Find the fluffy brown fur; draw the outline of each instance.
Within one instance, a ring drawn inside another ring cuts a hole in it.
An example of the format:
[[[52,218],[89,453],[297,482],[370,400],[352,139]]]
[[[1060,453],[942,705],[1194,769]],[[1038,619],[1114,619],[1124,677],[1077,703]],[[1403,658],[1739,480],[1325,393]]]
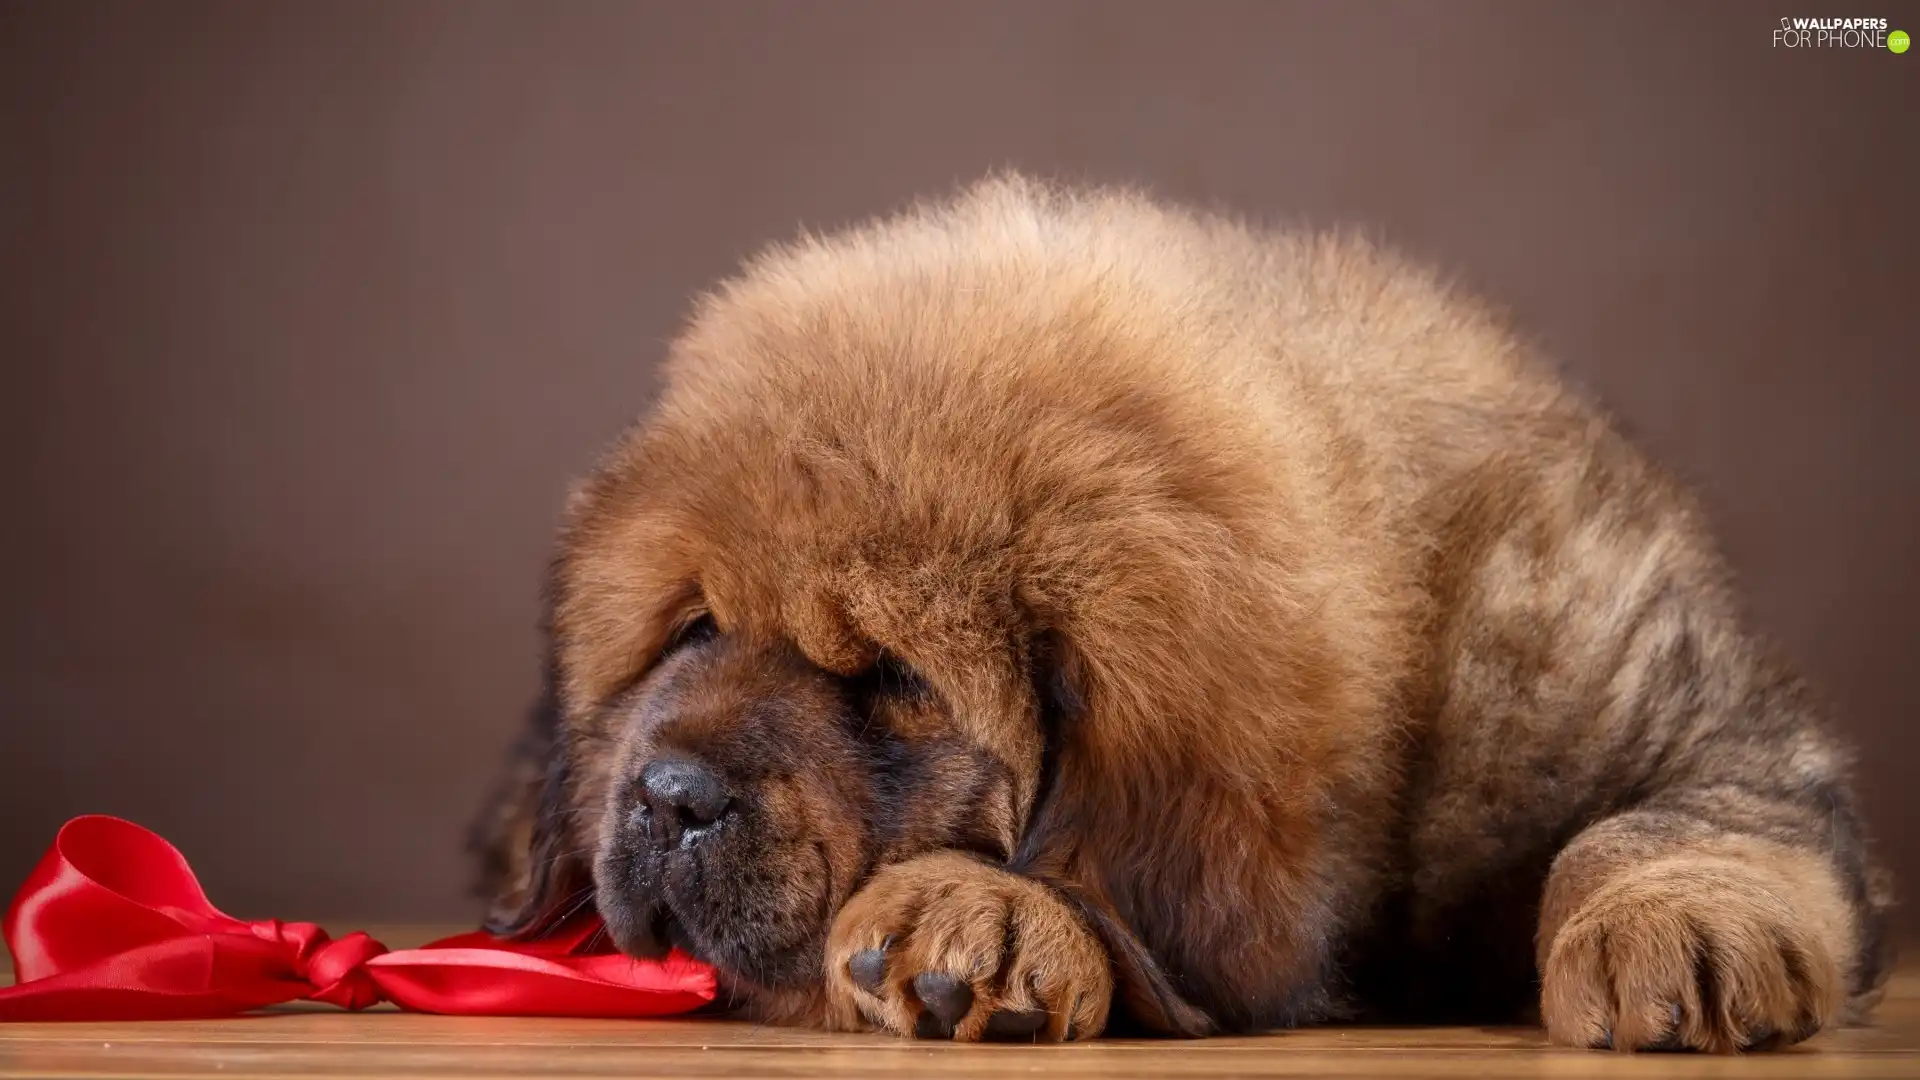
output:
[[[1861,1010],[1883,978],[1886,881],[1869,867],[1844,759],[1799,680],[1748,630],[1694,504],[1481,309],[1394,256],[1357,239],[1266,232],[1113,192],[1070,192],[1003,177],[889,221],[768,251],[704,301],[670,351],[662,399],[575,493],[553,570],[549,694],[491,844],[500,929],[530,934],[591,895],[621,947],[645,956],[677,943],[719,966],[731,1005],[763,1018],[949,1037],[1088,1037],[1116,1026],[1195,1035],[1347,1017],[1498,1020],[1538,1009],[1553,1039],[1573,1045],[1724,1050],[1791,1043]]]

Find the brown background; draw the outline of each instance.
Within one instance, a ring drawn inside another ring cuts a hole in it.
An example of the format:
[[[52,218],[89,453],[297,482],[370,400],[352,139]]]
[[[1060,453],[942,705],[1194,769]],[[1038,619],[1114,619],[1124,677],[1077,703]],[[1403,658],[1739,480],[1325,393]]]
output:
[[[691,293],[764,241],[874,213],[1006,164],[1075,177],[1147,181],[1173,197],[1305,221],[1360,223],[1449,266],[1497,300],[1706,492],[1759,614],[1822,684],[1862,747],[1870,809],[1908,883],[1920,882],[1920,681],[1912,677],[1920,592],[1920,421],[1916,423],[1920,52],[1774,52],[1768,34],[1792,4],[1563,8],[1523,5],[1042,4],[19,4],[0,6],[0,356],[4,357],[6,635],[0,662],[0,889],[12,887],[65,816],[99,810],[135,817],[179,842],[220,901],[238,913],[361,919],[468,918],[459,835],[535,685],[535,587],[564,483],[649,398],[650,367]],[[1878,6],[1919,34],[1920,9]]]

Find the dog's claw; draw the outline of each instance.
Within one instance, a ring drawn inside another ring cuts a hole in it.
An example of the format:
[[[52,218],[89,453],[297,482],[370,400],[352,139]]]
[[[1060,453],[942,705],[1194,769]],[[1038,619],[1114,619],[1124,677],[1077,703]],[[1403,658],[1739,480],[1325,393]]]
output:
[[[856,985],[870,993],[879,993],[883,987],[887,968],[886,954],[883,948],[863,950],[854,955],[848,965],[850,975]]]
[[[914,992],[929,1013],[939,1019],[946,1027],[951,1028],[962,1020],[972,1008],[974,997],[973,989],[965,982],[941,972],[924,972],[913,979]]]
[[[1048,1016],[1044,1011],[1036,1009],[1023,1011],[1003,1010],[993,1013],[989,1019],[986,1030],[986,1038],[1000,1040],[1030,1040],[1047,1024]]]

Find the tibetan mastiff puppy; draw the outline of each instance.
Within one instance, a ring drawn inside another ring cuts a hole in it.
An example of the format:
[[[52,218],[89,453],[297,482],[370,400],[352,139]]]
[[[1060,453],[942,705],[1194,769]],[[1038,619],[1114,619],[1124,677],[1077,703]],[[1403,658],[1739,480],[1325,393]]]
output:
[[[1086,1038],[1117,1029],[1201,1036],[1338,1018],[1433,1021],[1538,1018],[1558,1043],[1724,1051],[1785,1045],[1863,1013],[1886,976],[1887,881],[1868,856],[1845,755],[1804,683],[1749,626],[1696,503],[1483,308],[1369,242],[1262,230],[1111,191],[1073,191],[1002,176],[887,221],[773,248],[701,301],[666,359],[661,397],[571,496],[550,579],[548,690],[483,844],[497,932],[529,936],[591,903],[622,951],[652,957],[675,945],[717,966],[726,1004],[759,1019],[943,1038]]]

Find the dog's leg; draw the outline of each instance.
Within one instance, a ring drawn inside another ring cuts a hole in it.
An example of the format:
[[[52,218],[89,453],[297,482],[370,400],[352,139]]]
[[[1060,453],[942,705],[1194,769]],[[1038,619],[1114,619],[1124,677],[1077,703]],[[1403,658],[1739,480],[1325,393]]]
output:
[[[1861,974],[1863,891],[1866,887],[1851,812],[1834,788],[1758,791],[1753,786],[1704,782],[1661,791],[1637,806],[1585,828],[1558,856],[1546,884],[1538,939],[1543,1019],[1554,1042],[1627,1050],[1688,1049],[1722,1052],[1788,1045],[1838,1021]]]
[[[862,1018],[895,1034],[972,1041],[995,1037],[1052,1041],[1097,1036],[1105,1025],[1112,993],[1108,956],[1077,911],[1046,886],[958,853],[942,851],[881,869],[842,909],[831,932],[826,953],[828,985],[841,1026],[856,1026]]]

